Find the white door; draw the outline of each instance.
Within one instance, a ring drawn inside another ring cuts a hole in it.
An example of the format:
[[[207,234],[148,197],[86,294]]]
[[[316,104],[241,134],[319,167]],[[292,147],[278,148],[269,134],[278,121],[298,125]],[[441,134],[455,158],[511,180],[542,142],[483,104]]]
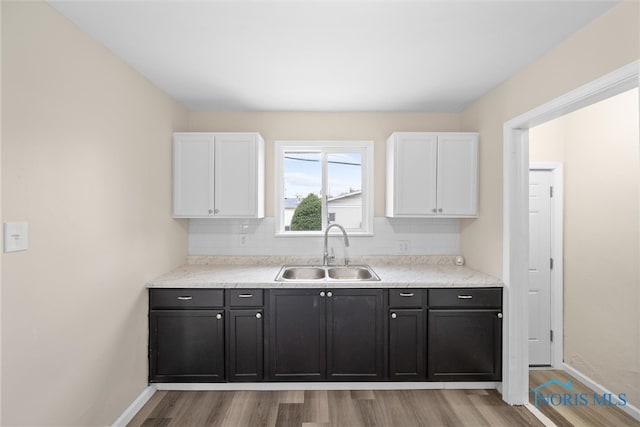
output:
[[[551,365],[551,235],[552,231],[551,222],[551,199],[552,171],[532,170],[529,173],[529,303],[529,365]]]

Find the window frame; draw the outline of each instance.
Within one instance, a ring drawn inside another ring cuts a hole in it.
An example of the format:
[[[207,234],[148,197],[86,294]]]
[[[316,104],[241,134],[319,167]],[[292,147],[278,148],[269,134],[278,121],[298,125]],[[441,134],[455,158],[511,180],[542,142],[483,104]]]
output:
[[[362,213],[362,227],[358,230],[348,230],[349,235],[366,236],[373,236],[374,196],[373,192],[374,170],[374,141],[368,140],[290,140],[286,141],[275,141],[274,161],[274,199],[275,236],[280,237],[322,236],[326,228],[327,207],[326,200],[322,200],[322,217],[321,230],[313,231],[285,231],[283,222],[284,216],[284,152],[318,152],[323,154],[352,153],[361,153]],[[327,162],[323,161],[321,166],[322,170],[322,188],[324,193],[328,186]]]

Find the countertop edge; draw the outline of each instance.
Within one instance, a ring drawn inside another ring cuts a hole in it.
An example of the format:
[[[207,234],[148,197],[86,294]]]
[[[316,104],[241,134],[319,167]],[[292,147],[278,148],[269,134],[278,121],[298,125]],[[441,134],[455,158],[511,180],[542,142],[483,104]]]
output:
[[[422,265],[370,265],[380,278],[380,281],[335,281],[326,279],[317,281],[274,281],[281,265],[258,266],[250,265],[193,265],[187,264],[148,282],[145,287],[151,289],[198,288],[223,289],[246,288],[263,289],[312,288],[322,289],[333,288],[438,288],[502,288],[504,284],[501,279],[466,267]]]

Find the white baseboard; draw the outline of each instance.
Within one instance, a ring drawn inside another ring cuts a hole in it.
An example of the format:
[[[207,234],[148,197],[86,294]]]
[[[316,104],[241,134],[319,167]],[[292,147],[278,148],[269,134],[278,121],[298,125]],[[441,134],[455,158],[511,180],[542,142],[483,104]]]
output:
[[[140,410],[149,400],[152,397],[156,390],[156,386],[147,386],[133,402],[112,425],[112,426],[116,427],[125,426],[131,421]]]
[[[525,403],[524,405],[538,420],[542,422],[545,427],[557,427],[557,425],[549,418],[536,407],[530,403]]]
[[[621,403],[617,396],[617,394],[609,390],[603,386],[569,365],[563,362],[563,370],[577,379],[593,391],[600,394],[610,393],[612,396],[612,400],[616,403]],[[640,422],[640,410],[627,402],[624,406],[618,406],[618,408],[622,410]]]
[[[154,387],[158,390],[183,391],[227,391],[240,390],[263,391],[294,390],[397,390],[420,389],[496,389],[499,383],[497,382],[302,382],[298,383],[156,383]]]

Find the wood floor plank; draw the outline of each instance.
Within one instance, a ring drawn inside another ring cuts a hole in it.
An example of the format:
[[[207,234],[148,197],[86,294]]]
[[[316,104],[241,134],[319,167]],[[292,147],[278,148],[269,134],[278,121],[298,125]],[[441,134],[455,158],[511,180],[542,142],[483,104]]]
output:
[[[166,392],[147,403],[151,406],[142,409],[134,427],[143,425],[164,427],[183,426],[239,427],[260,426],[264,427],[283,426],[308,427],[433,426],[478,426],[482,425],[501,426],[541,426],[540,422],[523,407],[512,407],[503,402],[496,390],[374,390],[355,391],[345,390],[329,391],[325,390],[315,391],[308,390],[292,392],[272,391],[236,391]]]
[[[277,417],[275,425],[277,427],[301,426],[303,421],[303,405],[300,403],[279,403],[278,406]]]
[[[554,378],[564,384],[571,380],[571,390],[569,391],[560,385],[554,384],[549,385],[544,388],[544,393],[557,393],[562,395],[568,392],[572,395],[578,393],[585,393],[591,398],[587,405],[551,405],[545,404],[541,401],[538,402],[538,409],[560,427],[589,425],[620,426],[640,426],[640,422],[634,419],[619,408],[614,406],[594,405],[592,401],[593,391],[585,385],[562,370],[531,370],[529,375],[530,390]],[[535,404],[535,394],[530,393],[530,403]]]
[[[330,420],[328,401],[328,390],[309,390],[304,392],[303,417],[303,422],[305,423],[328,424]]]
[[[342,427],[358,427],[364,425],[360,417],[360,415],[353,404],[349,390],[337,390],[328,392],[329,421],[331,426]]]
[[[167,418],[147,418],[142,424],[143,427],[165,427],[169,426],[172,420],[173,419]]]
[[[167,392],[165,391],[156,391],[146,403],[138,412],[134,417],[127,425],[127,427],[138,427],[142,426],[145,421],[161,400],[163,399]]]

